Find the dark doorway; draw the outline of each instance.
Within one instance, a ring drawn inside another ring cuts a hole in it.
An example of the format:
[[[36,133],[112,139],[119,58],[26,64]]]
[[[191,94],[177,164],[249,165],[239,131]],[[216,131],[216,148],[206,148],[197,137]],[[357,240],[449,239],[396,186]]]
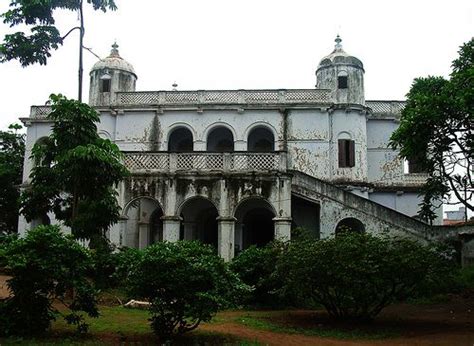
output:
[[[230,152],[234,151],[234,140],[232,132],[228,129],[224,127],[217,127],[210,132],[207,138],[207,151],[214,152]]]
[[[193,151],[193,136],[190,130],[186,128],[179,128],[174,130],[171,134],[169,138],[168,151],[175,152],[189,152]]]
[[[182,235],[181,238],[187,240],[198,240],[206,244],[210,244],[217,249],[218,241],[218,226],[217,222],[218,212],[215,206],[209,200],[199,197],[188,200],[182,208],[181,217],[182,218],[181,225],[181,231]]]
[[[274,136],[272,132],[266,128],[262,127],[257,127],[251,131],[248,137],[248,151],[257,152],[269,152],[274,151]]]
[[[266,200],[258,198],[251,198],[240,204],[235,213],[236,220],[235,233],[235,244],[237,253],[242,250],[244,250],[253,245],[260,247],[266,245],[274,239],[274,223],[273,219],[275,215],[271,206]]]

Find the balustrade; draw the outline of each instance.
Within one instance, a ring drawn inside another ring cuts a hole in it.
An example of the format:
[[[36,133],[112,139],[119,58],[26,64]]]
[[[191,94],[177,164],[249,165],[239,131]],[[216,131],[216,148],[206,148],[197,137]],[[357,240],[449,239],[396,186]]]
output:
[[[242,152],[222,153],[194,152],[186,153],[151,152],[130,152],[125,153],[124,164],[132,173],[149,172],[164,172],[187,171],[221,171],[232,172],[255,171],[286,171],[286,156],[285,152],[257,153]]]

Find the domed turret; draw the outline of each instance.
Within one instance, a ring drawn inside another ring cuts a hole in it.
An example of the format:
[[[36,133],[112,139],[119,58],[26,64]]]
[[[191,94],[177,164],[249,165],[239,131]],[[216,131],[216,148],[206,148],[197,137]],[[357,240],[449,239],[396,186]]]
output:
[[[336,44],[333,52],[321,60],[316,71],[316,88],[321,89],[331,89],[334,103],[355,104],[365,105],[364,84],[364,69],[363,64],[358,58],[351,56],[344,51],[341,44],[342,40],[338,34],[335,40]]]
[[[108,105],[114,101],[116,92],[124,91],[135,91],[137,77],[134,70],[133,66],[119,55],[118,45],[114,42],[110,55],[106,58],[95,63],[90,72],[90,81],[89,104],[93,106]]]

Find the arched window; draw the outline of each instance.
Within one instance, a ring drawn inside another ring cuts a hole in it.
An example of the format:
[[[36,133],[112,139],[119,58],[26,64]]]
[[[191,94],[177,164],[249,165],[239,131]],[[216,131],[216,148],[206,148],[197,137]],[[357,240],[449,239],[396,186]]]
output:
[[[338,73],[338,89],[347,89],[348,87],[348,75],[346,71],[342,71]]]
[[[232,132],[228,129],[224,127],[217,127],[210,132],[207,138],[207,151],[216,152],[230,152],[234,151],[234,140]]]
[[[340,168],[349,167],[355,167],[355,141],[351,139],[350,133],[345,132],[341,132],[338,137],[338,165]]]
[[[250,133],[248,137],[248,151],[259,152],[269,152],[274,151],[274,136],[272,132],[268,129],[264,127],[258,127],[253,129]]]
[[[193,136],[190,130],[186,128],[180,128],[173,130],[169,138],[168,150],[174,152],[188,152],[193,151]]]
[[[336,235],[346,232],[356,232],[361,233],[365,232],[365,227],[363,223],[359,220],[355,218],[346,218],[342,220],[337,224],[336,231],[335,230]]]

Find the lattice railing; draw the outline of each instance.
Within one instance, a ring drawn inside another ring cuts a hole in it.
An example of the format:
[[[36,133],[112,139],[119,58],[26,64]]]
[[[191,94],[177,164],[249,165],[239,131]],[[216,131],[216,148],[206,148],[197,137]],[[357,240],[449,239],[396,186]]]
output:
[[[406,103],[405,101],[366,101],[366,106],[371,108],[373,113],[373,114],[390,115],[388,114],[396,115],[400,115],[403,108],[405,107]]]
[[[225,167],[223,166],[224,161],[223,154],[213,153],[199,154],[189,153],[180,153],[176,155],[177,159],[176,170],[183,170],[187,169],[192,170],[221,170]]]
[[[132,154],[125,154],[124,165],[131,171],[154,170],[163,170],[165,171],[169,170],[169,155],[166,153],[149,153],[145,154],[139,153],[134,153]]]
[[[224,153],[208,153],[204,152],[180,153],[171,153],[161,152],[157,153],[137,152],[130,153],[125,153],[124,163],[131,172],[162,172],[187,171],[227,171],[231,172],[248,171],[273,171],[275,170],[286,171],[286,163],[284,153],[277,152],[271,153],[248,153],[244,152]]]
[[[31,106],[30,115],[31,118],[38,119],[46,118],[51,112],[52,110],[51,106]]]
[[[409,174],[404,174],[402,182],[407,185],[421,185],[425,184],[429,176],[427,173],[407,173]]]
[[[331,95],[330,90],[322,89],[294,89],[292,90],[234,90],[200,91],[167,91],[145,92],[121,92],[117,93],[116,101],[117,105],[194,105],[217,104],[270,104],[331,103]]]
[[[280,165],[280,155],[273,153],[246,153],[244,154],[234,154],[233,166],[233,170],[246,170],[259,171],[274,170],[278,170]]]

